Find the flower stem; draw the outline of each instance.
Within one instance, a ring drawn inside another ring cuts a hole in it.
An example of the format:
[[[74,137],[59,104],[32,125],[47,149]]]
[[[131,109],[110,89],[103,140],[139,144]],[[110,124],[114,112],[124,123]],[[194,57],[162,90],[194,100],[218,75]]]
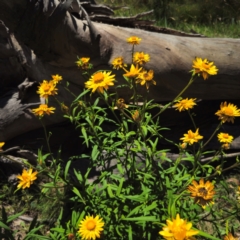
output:
[[[221,121],[217,127],[208,140],[204,143],[203,148],[207,145],[214,136],[216,133],[220,128],[222,124],[222,123]]]

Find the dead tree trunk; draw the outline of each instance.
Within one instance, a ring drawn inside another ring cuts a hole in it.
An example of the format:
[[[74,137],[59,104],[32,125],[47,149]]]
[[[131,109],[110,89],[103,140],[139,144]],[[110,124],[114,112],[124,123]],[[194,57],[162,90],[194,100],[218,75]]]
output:
[[[133,28],[122,27],[89,21],[87,17],[76,17],[68,11],[73,0],[62,1],[54,0],[0,0],[0,88],[0,141],[5,141],[27,131],[40,127],[40,123],[28,109],[34,105],[38,105],[40,101],[36,92],[36,86],[44,79],[50,79],[53,74],[62,75],[64,80],[70,82],[71,89],[77,94],[81,92],[85,81],[75,64],[77,57],[90,57],[95,69],[111,70],[111,62],[115,57],[123,56],[127,64],[131,64],[131,52],[132,46],[126,43],[126,39],[134,34],[142,39],[141,45],[136,46],[136,50],[150,54],[151,59],[146,68],[154,70],[155,75],[156,87],[151,88],[151,97],[158,102],[172,100],[188,82],[193,59],[197,56],[214,61],[219,70],[219,74],[207,80],[198,79],[183,96],[198,98],[206,100],[218,100],[240,99],[240,66],[239,62],[240,56],[240,39],[190,37],[164,34]],[[58,112],[52,116],[45,118],[47,124],[62,122],[62,114]],[[60,87],[58,96],[59,100],[67,104],[73,99]],[[120,84],[122,80],[122,71],[117,71],[116,76]],[[120,97],[129,98],[129,92],[120,92]]]

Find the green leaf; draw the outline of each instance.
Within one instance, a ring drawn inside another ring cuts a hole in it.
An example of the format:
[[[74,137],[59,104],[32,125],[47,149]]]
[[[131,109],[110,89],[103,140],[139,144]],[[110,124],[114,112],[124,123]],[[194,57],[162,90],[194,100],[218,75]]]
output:
[[[93,149],[92,150],[91,156],[92,160],[96,160],[99,154],[98,145],[94,145]]]
[[[88,137],[86,131],[85,127],[83,125],[81,128],[81,131],[85,141],[87,147],[89,147]]]
[[[112,185],[108,184],[107,189],[108,194],[110,198],[114,198],[114,195],[112,191],[111,186]]]
[[[12,221],[22,215],[25,211],[24,209],[23,211],[14,215],[8,217],[7,222],[8,223]]]
[[[131,225],[129,225],[128,232],[128,240],[132,240],[133,239],[132,236],[132,229]]]
[[[69,160],[66,165],[65,167],[64,176],[65,181],[67,178],[69,168],[71,164],[71,160]]]
[[[89,92],[91,91],[87,89],[81,93],[74,101],[74,103],[78,101],[81,97],[85,95]]]
[[[65,229],[61,228],[51,228],[51,231],[54,231],[60,233],[65,233]]]
[[[11,228],[6,225],[2,222],[0,220],[0,227],[1,227],[7,230],[11,231]]]
[[[79,191],[76,187],[75,188],[74,186],[72,191],[83,201],[81,202],[85,202],[81,195]]]
[[[140,217],[135,217],[131,218],[127,217],[125,218],[121,218],[121,220],[128,221],[139,221],[137,222],[142,221],[158,221],[160,220],[155,217],[157,216],[142,216]]]
[[[197,231],[199,231],[198,235],[202,236],[206,239],[218,240],[222,240],[221,239],[214,237],[207,233],[203,232],[199,230]],[[196,230],[198,229],[193,229]]]
[[[121,178],[119,185],[117,190],[116,195],[119,196],[121,192],[123,184],[125,180],[124,178]]]

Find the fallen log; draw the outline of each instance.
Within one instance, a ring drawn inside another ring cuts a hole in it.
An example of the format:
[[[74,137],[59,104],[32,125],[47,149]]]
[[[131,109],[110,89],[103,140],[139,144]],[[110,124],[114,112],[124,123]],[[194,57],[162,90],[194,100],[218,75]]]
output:
[[[0,5],[0,16],[1,20],[0,27],[0,84],[1,88],[0,97],[0,141],[6,141],[23,133],[40,127],[41,125],[29,110],[41,101],[36,93],[37,85],[44,79],[50,79],[53,74],[62,75],[64,80],[68,81],[74,93],[79,94],[83,89],[85,80],[75,65],[77,57],[90,57],[96,71],[101,69],[112,71],[111,63],[115,57],[122,56],[127,64],[131,64],[131,52],[132,46],[125,42],[128,37],[135,35],[142,39],[141,44],[135,47],[135,51],[142,51],[149,54],[151,59],[145,68],[154,70],[154,78],[158,85],[150,88],[151,98],[158,102],[172,100],[188,82],[192,65],[192,60],[196,57],[206,58],[214,62],[219,70],[218,74],[205,81],[201,78],[197,79],[191,87],[184,93],[183,97],[192,97],[205,100],[219,100],[219,105],[221,100],[240,100],[240,67],[239,63],[240,55],[240,39],[190,37],[164,34],[137,29],[117,26],[95,22],[91,22],[77,18],[68,11],[71,1],[60,2],[56,0],[33,1],[23,0],[1,0]],[[59,109],[54,115],[44,118],[47,125],[63,121],[62,115]],[[58,96],[60,101],[70,105],[72,98],[60,86]],[[123,83],[122,72],[116,70],[116,78],[119,84]],[[130,96],[129,92],[124,89],[118,95],[128,100]],[[140,95],[146,91],[143,86],[140,90]]]

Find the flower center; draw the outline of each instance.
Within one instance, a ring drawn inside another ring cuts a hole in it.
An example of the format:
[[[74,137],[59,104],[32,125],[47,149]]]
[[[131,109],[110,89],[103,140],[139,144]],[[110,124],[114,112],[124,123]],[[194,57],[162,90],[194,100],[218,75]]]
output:
[[[88,230],[92,230],[96,227],[96,223],[94,221],[90,220],[89,220],[86,225],[86,226]]]
[[[47,84],[43,86],[43,90],[46,92],[48,92],[50,89],[50,85]]]
[[[143,53],[139,53],[138,58],[140,59],[144,59],[144,54]]]
[[[210,68],[208,64],[209,63],[203,63],[202,65],[204,69],[209,69]]]
[[[99,73],[94,74],[93,80],[95,84],[97,84],[103,82],[104,78],[104,76],[102,72],[97,72]]]
[[[228,139],[229,135],[226,133],[222,135],[224,137],[222,138]]]
[[[227,107],[228,108],[223,109],[226,111],[224,111],[225,115],[232,116],[233,116],[233,110],[232,109]]]
[[[208,192],[206,188],[204,187],[200,188],[199,188],[198,192],[199,192],[201,196],[207,196]]]

